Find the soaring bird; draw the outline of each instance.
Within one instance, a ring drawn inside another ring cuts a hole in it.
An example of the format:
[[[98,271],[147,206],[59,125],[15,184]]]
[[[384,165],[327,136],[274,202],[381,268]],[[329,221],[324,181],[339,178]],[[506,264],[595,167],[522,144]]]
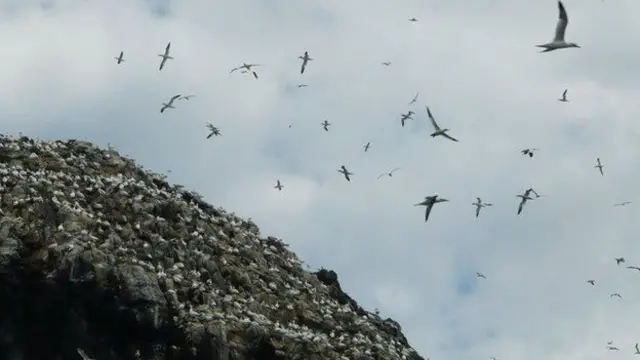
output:
[[[620,265],[620,264],[625,262],[625,258],[623,257],[619,257],[621,258],[615,258],[616,264],[619,265]]]
[[[388,62],[382,62],[382,65],[387,66],[387,67],[392,65],[392,62],[386,61]]]
[[[241,70],[241,73],[252,73],[255,79],[258,79],[258,75],[255,71],[251,70],[252,67],[261,66],[260,64],[253,64],[241,63],[243,64],[235,68],[231,69],[230,74],[238,70]]]
[[[159,67],[159,71],[161,71],[163,68],[165,64],[168,59],[173,59],[172,55],[171,57],[170,54],[170,50],[171,44],[170,41],[167,45],[163,54],[158,54],[158,56],[162,57],[162,60]]]
[[[568,18],[567,13],[563,4],[561,1],[558,1],[559,17],[556,27],[554,39],[550,42],[545,44],[535,46],[543,48],[545,49],[540,52],[547,52],[559,49],[575,47],[576,48],[581,48],[576,43],[568,42],[564,41],[566,28],[568,24]]]
[[[522,195],[518,195],[516,196],[521,198],[518,209],[517,214],[520,215],[523,209],[523,207],[527,201],[528,200],[532,200],[534,199],[530,197],[531,192],[532,192],[537,195],[537,194],[532,188],[528,188]]]
[[[458,142],[458,140],[454,138],[447,134],[447,132],[451,129],[441,129],[437,123],[436,122],[428,106],[426,108],[428,116],[435,131],[430,135],[431,137],[442,136],[453,141]]]
[[[395,168],[390,171],[385,173],[380,174],[377,178],[378,179],[379,179],[384,176],[392,177],[392,174],[396,171],[400,169],[401,168]]]
[[[315,60],[310,57],[307,51],[305,51],[303,56],[299,56],[298,58],[302,60],[302,63],[300,73],[303,74],[309,61]]]
[[[419,95],[419,91],[408,104],[408,105],[412,105],[412,104],[416,103],[417,100]]]
[[[210,123],[207,123],[207,127],[210,131],[210,132],[207,137],[207,139],[211,138],[213,136],[219,136],[221,133],[219,129],[215,126]]]
[[[325,129],[323,130],[328,131],[328,127],[332,124],[326,120],[325,121],[321,123],[321,126]]]
[[[163,106],[162,107],[160,111],[162,114],[167,108],[171,108],[174,109],[173,102],[179,98],[180,98],[181,94],[176,94],[178,95],[175,95],[170,99],[168,103],[162,103]]]
[[[567,93],[568,89],[565,89],[563,93],[561,98],[558,99],[558,101],[563,102],[567,102],[570,100],[567,100]]]
[[[355,174],[349,171],[343,164],[340,169],[337,171],[343,174],[346,180],[350,182],[350,176]]]
[[[414,113],[413,111],[409,111],[405,114],[401,114],[401,124],[403,128],[405,125],[405,121],[409,119],[413,119],[412,116]]]
[[[476,217],[478,217],[480,212],[481,208],[486,207],[494,205],[490,203],[483,203],[480,197],[477,197],[477,201],[474,203],[471,204],[475,206],[476,206]]]
[[[640,267],[636,266],[628,266],[625,268],[637,270],[640,271]]]
[[[413,205],[416,206],[424,206],[426,207],[425,214],[425,222],[427,222],[431,211],[432,211],[433,206],[437,203],[444,202],[448,202],[449,200],[442,198],[438,198],[438,195],[435,195],[431,196],[427,196],[423,202]]]
[[[619,348],[616,347],[611,345],[608,345],[607,348],[608,350],[613,351],[619,351]]]
[[[418,20],[418,19],[414,17],[409,19],[408,20],[408,21],[413,22],[417,22]]]
[[[601,163],[601,162],[600,158],[597,158],[597,163],[594,167],[599,169],[600,172],[602,176],[604,176],[603,169],[604,166]]]
[[[625,206],[631,203],[631,201],[622,201],[624,202],[617,203],[612,206]]]
[[[280,191],[282,190],[283,186],[280,181],[281,180],[277,180],[277,184],[273,187],[279,190]]]
[[[616,293],[612,293],[610,296],[610,298],[614,297],[614,296],[619,298],[622,299],[622,296],[620,294]]]
[[[371,143],[370,142],[366,142],[368,143],[364,145],[364,152],[367,152],[371,145]]]
[[[123,58],[123,51],[121,51],[118,57],[114,57],[115,60],[117,60],[117,64],[120,64],[125,61]]]
[[[485,278],[487,277],[483,274],[479,272],[476,272],[476,276],[479,278],[487,279]]]
[[[587,280],[586,282],[591,284],[593,287],[595,284],[595,280]]]

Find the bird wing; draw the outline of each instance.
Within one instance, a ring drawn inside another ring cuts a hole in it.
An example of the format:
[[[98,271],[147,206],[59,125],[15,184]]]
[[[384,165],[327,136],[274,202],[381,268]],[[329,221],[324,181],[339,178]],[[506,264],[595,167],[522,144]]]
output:
[[[165,50],[165,56],[168,55],[169,55],[171,44],[170,42],[169,42],[166,47]]]
[[[425,222],[427,222],[431,211],[434,205],[434,202],[430,202],[430,203],[426,205],[425,216]]]
[[[230,74],[240,69],[237,67],[232,69],[231,68]]]
[[[446,133],[443,133],[445,134],[441,134],[445,137],[455,142],[458,142],[458,140],[452,137]]]
[[[93,360],[82,350],[83,349],[77,348],[77,352],[83,359],[84,360]]]
[[[384,174],[381,174],[376,178],[379,179],[385,175],[389,175],[386,173],[382,173]]]
[[[476,204],[476,217],[480,216],[479,215],[479,214],[481,207],[479,203],[477,206]]]
[[[566,98],[566,96],[568,89],[565,89],[562,95],[563,98]]]
[[[432,125],[436,131],[440,131],[441,130],[437,123],[436,122],[428,106],[426,108],[428,116],[430,120]]]
[[[564,41],[565,32],[568,22],[568,17],[564,6],[561,1],[558,1],[559,14],[559,18],[557,24],[555,32],[555,36],[553,41],[560,42]]]
[[[256,72],[254,71],[252,72],[254,77],[257,79],[258,79],[258,76]]]
[[[522,199],[519,205],[517,214],[519,215],[522,211],[523,207],[526,202],[526,198],[522,198]]]
[[[401,168],[395,168],[391,170],[390,173],[392,173],[400,169]]]
[[[169,104],[171,104],[176,100],[181,97],[181,94],[176,94],[178,95],[175,95],[170,99]]]
[[[159,67],[159,71],[161,71],[163,68],[166,62],[167,58],[165,57],[164,56]]]

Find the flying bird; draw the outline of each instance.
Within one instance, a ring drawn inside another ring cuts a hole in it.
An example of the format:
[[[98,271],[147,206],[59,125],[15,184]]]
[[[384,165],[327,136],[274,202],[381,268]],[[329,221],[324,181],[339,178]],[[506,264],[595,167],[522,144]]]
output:
[[[625,258],[623,257],[619,257],[621,258],[615,258],[616,264],[619,265],[620,265],[620,264],[625,262]]]
[[[413,205],[416,206],[426,206],[425,215],[425,222],[427,222],[431,211],[433,207],[436,203],[444,202],[448,202],[449,200],[442,198],[438,198],[438,194],[433,196],[427,196],[423,202]]]
[[[419,95],[419,91],[408,104],[408,105],[412,105],[412,104],[416,103],[417,100]]]
[[[349,171],[343,164],[339,170],[337,170],[337,171],[343,174],[346,180],[350,182],[350,176],[355,174],[350,172]]]
[[[558,101],[563,102],[567,102],[570,100],[567,100],[567,93],[568,89],[565,89],[563,93],[561,98],[558,99]]]
[[[487,277],[483,274],[479,272],[476,272],[476,276],[479,278],[487,279],[485,278]]]
[[[177,100],[189,100],[194,97],[197,96],[192,94],[190,95],[182,96]]]
[[[635,353],[633,354],[637,355],[640,355],[640,350],[639,345],[637,342],[635,345]]]
[[[536,148],[531,148],[533,149],[525,149],[521,150],[521,153],[524,155],[528,155],[531,159],[534,155],[534,152],[540,150]]]
[[[602,176],[604,176],[603,169],[603,164],[602,166],[600,158],[597,158],[597,163],[594,167],[599,169],[600,172]]]
[[[387,66],[387,67],[392,65],[392,62],[388,62],[389,61],[385,62],[382,62],[382,65]]]
[[[439,136],[443,136],[453,141],[458,142],[458,140],[454,138],[447,134],[447,131],[451,130],[449,129],[441,129],[437,123],[436,122],[430,111],[429,107],[427,106],[426,108],[428,116],[435,131],[429,136],[436,138],[434,137]]]
[[[371,145],[371,144],[369,141],[368,143],[364,145],[364,152],[367,152]]]
[[[631,201],[622,201],[624,202],[617,203],[612,206],[625,206],[631,203]]]
[[[595,284],[595,280],[587,280],[586,282],[591,284],[593,287]]]
[[[406,120],[411,119],[413,119],[412,115],[416,114],[412,111],[409,111],[405,114],[401,114],[401,124],[403,128],[405,125]]]
[[[475,206],[476,206],[476,217],[478,217],[480,212],[481,208],[486,207],[494,205],[490,203],[483,203],[480,197],[477,197],[477,201],[474,203],[471,204]]]
[[[530,197],[531,192],[534,192],[532,193],[537,194],[532,188],[528,188],[522,195],[518,195],[516,196],[521,198],[518,209],[517,214],[520,215],[523,209],[523,207],[527,201],[528,200],[532,200],[534,199]]]
[[[219,129],[215,126],[210,123],[207,123],[207,127],[210,131],[210,132],[207,137],[207,139],[208,139],[215,135],[215,136],[219,136],[221,133]]]
[[[303,56],[301,56],[297,57],[303,61],[301,67],[300,73],[303,74],[309,61],[315,60],[310,57],[307,51],[305,51]]]
[[[619,348],[616,347],[611,345],[608,345],[607,348],[608,350],[613,351],[619,351]],[[616,295],[620,296],[617,294],[613,294],[611,295]]]
[[[637,270],[640,271],[640,267],[636,266],[628,266],[625,268]]]
[[[170,99],[168,103],[162,103],[163,106],[162,107],[160,111],[162,113],[168,108],[176,109],[175,108],[173,105],[173,102],[179,98],[180,98],[181,94],[176,94],[178,95],[175,95]]]
[[[77,353],[81,356],[83,360],[94,360],[94,359],[89,357],[83,349],[77,348]]]
[[[385,173],[380,174],[377,178],[378,179],[379,179],[384,176],[387,175],[388,177],[392,177],[392,174],[396,171],[400,169],[401,168],[395,168],[390,171]]]
[[[417,22],[418,20],[418,19],[414,17],[409,19],[408,20],[408,21],[413,22]]]
[[[299,88],[307,87],[309,85],[305,84],[300,84],[296,86]]]
[[[125,61],[123,58],[123,51],[121,51],[118,57],[114,57],[115,60],[117,60],[117,64],[120,64]]]
[[[165,64],[168,59],[173,59],[172,55],[171,57],[170,55],[170,51],[171,43],[169,42],[166,47],[164,53],[165,54],[158,54],[158,56],[162,57],[162,60],[159,67],[159,71],[161,71],[163,68]]]
[[[282,191],[283,186],[280,181],[281,180],[277,180],[277,184],[273,187],[279,190],[280,191]]]
[[[568,24],[568,18],[567,13],[563,4],[561,1],[558,1],[559,17],[556,28],[555,33],[554,39],[549,43],[535,46],[543,48],[545,49],[540,52],[547,52],[559,49],[575,47],[576,48],[581,48],[577,44],[570,42],[564,41],[566,28]]]
[[[328,132],[328,127],[332,124],[326,120],[320,125],[324,128],[324,130]]]
[[[610,298],[614,297],[614,296],[619,298],[622,299],[622,296],[620,294],[616,293],[612,293],[610,296]]]
[[[261,66],[260,64],[253,64],[241,63],[243,64],[235,68],[231,69],[230,74],[238,70],[241,70],[241,73],[252,73],[255,79],[258,79],[258,75],[255,71],[251,70],[252,67]]]

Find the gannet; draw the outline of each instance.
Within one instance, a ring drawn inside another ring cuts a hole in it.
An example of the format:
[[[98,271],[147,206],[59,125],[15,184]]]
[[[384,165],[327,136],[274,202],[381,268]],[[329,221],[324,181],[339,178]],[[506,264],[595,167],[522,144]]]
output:
[[[483,274],[479,272],[476,272],[476,276],[479,278],[483,278],[486,279],[486,276]]]
[[[369,141],[368,143],[364,145],[364,152],[367,152],[370,147],[371,143]]]
[[[595,280],[587,280],[586,282],[591,284],[592,286],[595,285]]]
[[[245,70],[245,74],[247,72],[253,71],[250,69],[255,66],[260,66],[260,64],[253,64],[241,63],[243,64],[235,68],[231,69],[230,74],[238,70]]]
[[[594,167],[599,169],[600,172],[602,176],[604,176],[603,169],[603,164],[602,166],[600,158],[597,158],[597,163]]]
[[[296,86],[299,88],[307,87],[309,85],[304,84],[300,84]]]
[[[303,74],[309,61],[315,60],[311,58],[310,58],[308,53],[309,52],[305,51],[303,56],[301,56],[297,57],[303,61],[301,67],[300,73]]]
[[[162,114],[167,108],[171,108],[174,109],[173,102],[178,99],[181,95],[182,94],[179,94],[175,95],[170,99],[168,103],[162,103],[163,106],[162,107],[160,111]]]
[[[419,91],[408,104],[408,105],[412,105],[412,104],[416,103],[417,99],[419,95]]]
[[[565,89],[563,93],[561,98],[558,99],[558,101],[563,102],[568,102],[569,100],[568,101],[566,97],[568,89]]]
[[[164,53],[165,54],[159,54],[157,55],[163,58],[159,67],[159,71],[161,71],[163,68],[168,58],[169,59],[173,59],[173,57],[169,55],[170,53],[170,51],[171,43],[169,42],[166,47]]]
[[[637,342],[635,345],[635,353],[633,354],[637,355],[640,355],[640,350],[639,345]]]
[[[210,130],[210,134],[207,136],[207,140],[208,139],[215,135],[215,136],[219,136],[221,133],[219,129],[215,126],[210,123],[207,123],[206,127]]]
[[[192,94],[190,95],[182,96],[177,100],[189,100],[197,95]]]
[[[637,270],[640,271],[640,267],[636,266],[628,266],[625,268]]]
[[[618,348],[614,346],[609,345],[607,346],[608,350],[613,351],[619,351],[619,348]],[[615,295],[617,295],[616,293]]]
[[[447,138],[453,141],[458,142],[458,140],[452,137],[446,133],[446,132],[450,130],[451,129],[441,129],[436,122],[430,111],[429,107],[427,106],[426,108],[428,116],[435,130],[430,136],[435,138],[437,136],[442,136]]]
[[[354,175],[354,173],[350,172],[349,171],[343,164],[339,170],[337,170],[337,171],[343,174],[346,180],[350,182],[350,175]]]
[[[559,17],[556,28],[554,38],[550,43],[535,46],[543,48],[545,49],[540,52],[547,52],[559,49],[575,47],[576,48],[581,48],[577,44],[569,42],[564,41],[566,28],[568,24],[568,17],[566,11],[562,2],[558,0]]]
[[[423,202],[413,205],[416,206],[426,206],[425,217],[425,222],[427,222],[431,211],[433,207],[436,203],[444,202],[448,202],[449,200],[442,198],[438,198],[438,194],[433,196],[427,196]]]
[[[380,174],[377,178],[378,179],[379,179],[384,176],[387,175],[388,177],[392,177],[392,174],[396,171],[400,169],[401,168],[395,168],[390,171],[385,173]]]
[[[273,187],[279,190],[280,191],[282,190],[283,186],[280,181],[281,180],[277,180],[277,184]]]
[[[530,193],[532,192],[536,193],[535,192],[532,188],[528,188],[522,195],[518,195],[516,196],[521,198],[521,200],[518,209],[517,214],[520,215],[525,204],[527,200],[532,200],[534,199],[530,197]]]
[[[382,65],[387,66],[393,65],[392,64],[392,62],[382,62]]]
[[[320,125],[325,129],[323,130],[328,131],[328,127],[332,124],[326,120]]]
[[[610,296],[610,298],[614,297],[614,296],[619,298],[622,299],[622,296],[620,294],[616,293],[612,293]]]
[[[414,113],[413,111],[409,111],[405,114],[401,114],[401,124],[403,128],[405,125],[405,121],[409,119],[413,119],[412,116]]]
[[[119,63],[126,61],[123,58],[123,51],[121,51],[118,57],[114,57],[115,60],[117,60],[117,64],[121,64]]]
[[[482,198],[477,197],[477,201],[474,203],[471,204],[475,206],[476,206],[476,217],[478,217],[481,209],[483,207],[491,206],[494,204],[488,203],[483,203],[481,199]]]
[[[83,360],[94,360],[94,359],[89,357],[84,351],[83,349],[77,348],[77,353],[81,356]]]
[[[620,264],[625,262],[625,258],[623,257],[619,257],[621,258],[615,258],[616,264],[619,265],[620,265]]]
[[[623,206],[627,205],[631,203],[631,201],[622,201],[624,202],[617,203],[612,206]]]
[[[531,159],[534,155],[534,151],[540,150],[536,148],[531,148],[533,149],[525,149],[521,150],[521,153],[525,155],[528,155]]]
[[[418,19],[414,17],[409,19],[408,20],[408,21],[413,22],[419,21],[418,20]]]

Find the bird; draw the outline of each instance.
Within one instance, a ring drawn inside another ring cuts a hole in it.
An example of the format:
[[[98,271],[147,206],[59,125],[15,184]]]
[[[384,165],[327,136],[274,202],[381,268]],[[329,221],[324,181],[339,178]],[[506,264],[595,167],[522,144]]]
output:
[[[595,280],[587,280],[586,282],[591,284],[593,287],[595,284]]]
[[[481,208],[484,207],[492,206],[494,204],[488,203],[483,203],[480,197],[477,197],[477,201],[474,203],[472,203],[472,205],[476,206],[476,217],[478,217],[480,212]]]
[[[413,119],[412,116],[412,115],[416,114],[412,111],[409,111],[405,114],[401,114],[401,124],[403,128],[405,125],[405,121],[409,119]]]
[[[215,135],[215,136],[219,136],[221,133],[219,129],[215,126],[210,123],[207,123],[207,127],[210,131],[209,135],[207,136],[207,140],[208,139]]]
[[[435,130],[430,136],[435,138],[437,136],[443,136],[453,141],[458,142],[458,140],[452,137],[446,133],[446,132],[450,130],[451,129],[441,129],[436,122],[430,111],[429,107],[427,106],[426,108],[428,116]]]
[[[408,104],[408,105],[412,105],[412,104],[416,103],[417,100],[419,95],[419,91]]]
[[[635,353],[633,354],[637,355],[640,355],[640,350],[639,345],[637,342],[635,345]]]
[[[303,61],[301,67],[300,73],[303,74],[309,61],[315,60],[310,57],[309,56],[308,51],[305,51],[303,56],[301,56],[297,57]]]
[[[640,271],[640,267],[636,266],[628,266],[625,268],[637,270]]]
[[[371,145],[371,144],[369,141],[368,143],[364,145],[364,152],[367,152]]]
[[[173,57],[169,55],[170,53],[171,42],[169,42],[166,47],[164,53],[165,54],[158,54],[158,56],[162,57],[162,60],[159,67],[159,71],[161,71],[163,68],[168,58],[169,59],[173,59]]]
[[[569,102],[566,97],[568,89],[565,89],[563,93],[561,98],[558,99],[558,101],[563,102]]]
[[[378,179],[379,179],[384,176],[387,175],[388,177],[392,177],[392,174],[396,171],[400,169],[401,168],[395,168],[390,171],[385,173],[380,174],[377,178]]]
[[[534,199],[530,197],[530,193],[532,192],[536,193],[535,192],[532,188],[528,188],[522,195],[518,195],[516,196],[521,198],[518,209],[517,214],[520,215],[525,204],[527,200],[532,200]]]
[[[607,348],[608,350],[613,351],[619,351],[619,348],[616,347],[611,345],[608,345]],[[613,294],[611,295],[616,295],[620,296],[617,294]]]
[[[524,155],[528,155],[531,159],[534,155],[534,152],[540,149],[535,148],[532,148],[530,149],[525,149],[521,150],[521,153]]]
[[[433,207],[436,203],[444,202],[448,202],[449,200],[442,198],[438,198],[438,195],[435,195],[431,196],[427,196],[423,202],[413,205],[416,206],[426,206],[425,215],[425,222],[427,222],[431,211]]]
[[[619,298],[622,299],[622,296],[620,294],[616,293],[612,293],[610,296],[610,298],[614,297],[614,296]]]
[[[408,21],[413,22],[417,22],[418,20],[418,19],[414,17],[409,19],[408,20]]]
[[[235,68],[231,69],[230,74],[238,70],[246,70],[242,72],[244,73],[249,72],[253,72],[255,77],[257,78],[257,75],[250,69],[253,67],[258,66],[262,66],[259,64],[253,64],[241,63],[243,64]]]
[[[476,276],[479,278],[487,279],[485,278],[487,277],[483,274],[479,272],[476,272]]]
[[[173,102],[179,98],[180,98],[181,94],[176,94],[178,95],[175,95],[170,99],[168,103],[162,103],[163,106],[162,107],[160,111],[162,114],[167,108],[171,108],[174,109]]]
[[[189,100],[194,97],[197,96],[192,94],[190,95],[182,96],[177,100]]]
[[[328,127],[332,124],[326,120],[320,125],[324,128],[324,130],[328,132]]]
[[[125,61],[123,58],[123,51],[121,51],[118,57],[114,57],[115,60],[117,60],[117,64],[120,64]]]
[[[355,174],[349,171],[345,166],[346,165],[342,165],[340,169],[338,170],[337,171],[343,174],[346,180],[350,182],[350,176]]]
[[[631,201],[622,201],[624,202],[617,203],[612,206],[623,206],[627,205],[631,203]]]
[[[309,85],[305,84],[300,84],[296,86],[299,88],[307,87]]]
[[[382,62],[382,65],[387,66],[387,67],[392,65],[392,62],[386,61],[388,62]]]
[[[568,18],[567,13],[563,4],[561,1],[558,1],[559,17],[556,27],[554,39],[550,42],[545,44],[535,46],[545,49],[540,52],[547,52],[559,49],[575,47],[576,48],[580,48],[580,46],[572,42],[568,42],[564,41],[566,28],[568,24]]]
[[[620,265],[620,264],[625,262],[625,258],[623,257],[619,257],[621,258],[615,258],[616,264],[619,265]]]
[[[280,191],[282,191],[283,186],[280,181],[281,180],[277,180],[277,184],[273,187],[279,190]]]
[[[600,158],[597,158],[597,163],[594,167],[599,169],[600,172],[602,176],[604,176],[603,169],[603,164],[602,166]]]
[[[94,360],[94,359],[89,357],[84,351],[83,349],[77,348],[77,353],[81,356],[83,360]]]

